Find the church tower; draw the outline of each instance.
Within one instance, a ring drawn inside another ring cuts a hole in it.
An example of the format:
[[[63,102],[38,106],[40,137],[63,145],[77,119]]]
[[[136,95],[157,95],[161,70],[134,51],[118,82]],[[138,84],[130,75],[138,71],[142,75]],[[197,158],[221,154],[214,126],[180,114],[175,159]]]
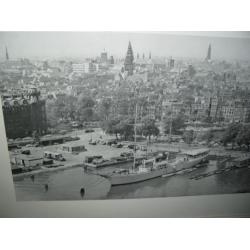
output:
[[[6,46],[5,49],[6,50],[5,53],[6,61],[8,61],[9,60],[9,56],[8,51]]]
[[[211,44],[209,44],[209,45],[206,58],[205,60],[208,61],[212,60],[211,59]]]
[[[130,41],[129,42],[128,48],[124,64],[125,71],[129,72],[128,73],[128,75],[133,75],[134,65],[134,57],[132,47]]]

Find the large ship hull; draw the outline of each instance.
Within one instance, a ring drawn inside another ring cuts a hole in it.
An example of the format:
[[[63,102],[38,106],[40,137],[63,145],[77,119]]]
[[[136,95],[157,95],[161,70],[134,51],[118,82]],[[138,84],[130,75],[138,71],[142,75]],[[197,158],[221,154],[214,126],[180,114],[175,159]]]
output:
[[[112,186],[119,185],[123,185],[135,183],[144,181],[159,177],[167,173],[167,168],[163,168],[165,169],[156,169],[148,172],[142,173],[137,173],[125,175],[125,174],[118,175],[112,176],[103,176],[107,178],[108,178]]]
[[[207,156],[202,156],[204,157],[199,157],[199,158],[186,161],[174,162],[168,164],[164,167],[160,169],[155,169],[151,170],[148,172],[141,172],[143,173],[138,172],[125,174],[119,174],[107,175],[103,175],[103,177],[106,177],[110,182],[112,186],[130,184],[144,181],[163,176],[164,175],[185,169],[191,168],[205,160]]]

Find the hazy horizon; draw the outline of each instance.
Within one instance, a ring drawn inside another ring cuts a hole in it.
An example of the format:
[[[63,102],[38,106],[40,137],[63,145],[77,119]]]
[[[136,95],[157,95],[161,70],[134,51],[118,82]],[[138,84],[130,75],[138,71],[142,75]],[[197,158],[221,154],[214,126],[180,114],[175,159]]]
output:
[[[250,60],[250,37],[249,32],[0,32],[0,60],[5,59],[5,46],[7,46],[10,59],[23,58],[37,58],[41,59],[48,58],[74,58],[94,57],[99,56],[104,49],[108,52],[108,56],[112,55],[116,57],[124,57],[127,51],[128,41],[132,41],[131,42],[135,56],[138,52],[142,56],[143,52],[147,58],[150,51],[153,56],[193,58],[201,59],[205,58],[209,44],[212,46],[212,59],[237,60]]]

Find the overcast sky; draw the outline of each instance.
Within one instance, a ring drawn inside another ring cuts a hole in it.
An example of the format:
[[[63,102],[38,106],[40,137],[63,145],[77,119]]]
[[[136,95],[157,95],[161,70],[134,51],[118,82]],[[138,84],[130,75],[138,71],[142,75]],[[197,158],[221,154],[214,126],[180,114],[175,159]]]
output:
[[[205,58],[209,42],[212,46],[212,57],[216,59],[245,59],[250,60],[250,32],[161,32],[153,32],[149,33],[141,32],[121,32],[30,32],[0,32],[0,59],[2,60],[5,55],[5,46],[7,46],[10,58],[18,58],[22,57],[31,58],[37,57],[42,58],[74,57],[83,58],[87,56],[97,56],[105,49],[109,55],[121,57],[125,56],[129,39],[131,41],[134,53],[145,53],[146,57],[151,50],[152,56],[163,56]]]

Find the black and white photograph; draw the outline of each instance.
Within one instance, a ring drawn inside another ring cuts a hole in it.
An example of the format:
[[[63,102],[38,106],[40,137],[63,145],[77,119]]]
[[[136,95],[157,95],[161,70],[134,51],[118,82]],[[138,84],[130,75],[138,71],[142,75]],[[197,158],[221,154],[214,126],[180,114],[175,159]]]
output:
[[[250,33],[237,31],[225,32],[173,32],[54,32],[27,32],[23,31],[9,32],[0,32],[0,95],[10,162],[10,167],[17,201],[92,200],[133,199],[245,193],[250,193]]]

